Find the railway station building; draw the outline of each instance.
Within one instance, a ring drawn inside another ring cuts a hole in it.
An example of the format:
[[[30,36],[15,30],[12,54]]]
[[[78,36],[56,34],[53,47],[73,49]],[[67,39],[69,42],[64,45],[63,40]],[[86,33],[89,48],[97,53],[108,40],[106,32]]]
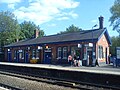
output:
[[[110,44],[111,46],[111,41],[107,30],[108,29],[103,27],[103,16],[99,17],[99,27],[98,29],[84,30],[77,32],[67,33],[63,34],[59,34],[47,36],[37,38],[38,34],[38,30],[35,30],[35,38],[30,39],[28,40],[24,40],[13,43],[4,47],[5,52],[5,61],[8,62],[28,63],[36,63],[53,64],[64,64],[68,63],[68,56],[69,54],[73,55],[75,52],[77,56],[78,56],[80,60],[82,60],[83,65],[91,65],[94,63],[94,59],[98,60],[99,63],[108,63],[109,49]]]

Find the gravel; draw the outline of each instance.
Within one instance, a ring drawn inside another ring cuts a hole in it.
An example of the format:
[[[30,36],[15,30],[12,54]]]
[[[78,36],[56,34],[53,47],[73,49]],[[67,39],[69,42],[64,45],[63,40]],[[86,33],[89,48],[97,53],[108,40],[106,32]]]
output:
[[[55,85],[50,84],[41,82],[34,81],[20,78],[9,76],[8,75],[4,75],[0,74],[0,83],[6,84],[12,86],[21,88],[23,90],[77,90],[79,89],[75,89],[67,87]]]

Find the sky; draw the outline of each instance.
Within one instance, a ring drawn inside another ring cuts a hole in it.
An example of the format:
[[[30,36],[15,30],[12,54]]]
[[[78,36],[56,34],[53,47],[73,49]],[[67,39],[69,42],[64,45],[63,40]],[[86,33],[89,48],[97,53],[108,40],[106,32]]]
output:
[[[0,0],[0,11],[10,11],[14,13],[17,18],[20,24],[21,23],[25,20],[34,22],[37,26],[38,24],[43,31],[44,29],[44,31],[46,35],[51,35],[59,33],[60,31],[64,31],[72,24],[84,30],[88,30],[92,29],[93,26],[97,24],[98,26],[96,27],[94,27],[94,29],[99,27],[99,24],[98,18],[99,16],[103,16],[104,18],[104,27],[106,27],[108,31],[110,36],[117,36],[118,34],[117,32],[112,30],[112,26],[110,26],[110,24],[109,19],[111,15],[110,11],[110,7],[114,4],[114,0]]]

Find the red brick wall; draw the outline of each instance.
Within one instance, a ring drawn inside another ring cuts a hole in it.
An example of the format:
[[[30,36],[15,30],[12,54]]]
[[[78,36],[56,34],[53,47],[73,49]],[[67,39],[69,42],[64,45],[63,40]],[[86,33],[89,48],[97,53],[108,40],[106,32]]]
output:
[[[105,56],[106,52],[106,47],[107,49],[107,58],[109,54],[109,45],[107,40],[104,34],[97,43],[96,46],[96,55],[97,59],[101,62],[105,62],[106,60],[106,56],[105,58],[106,54]],[[103,46],[104,59],[103,57],[103,59],[99,59],[98,56],[98,46]]]
[[[79,44],[77,43],[82,44],[89,44],[87,42],[85,43],[81,42],[83,43],[78,43],[80,42],[76,43],[75,42],[73,43],[69,43],[57,44],[48,44],[49,48],[52,48],[52,59],[53,61],[51,62],[57,62],[57,54],[56,56],[57,52],[58,51],[56,51],[58,47],[68,47],[68,52],[70,52],[70,47],[75,46],[77,46]]]
[[[53,61],[51,62],[57,62],[57,54],[56,56],[57,52],[56,51],[58,47],[66,47],[64,46],[68,47],[68,53],[70,51],[70,47],[73,46],[77,46],[79,42],[75,43],[77,42],[72,42],[74,43],[69,43],[55,44],[47,44],[48,47],[51,48],[52,52],[52,59]],[[107,52],[109,56],[109,46],[105,36],[103,35],[96,44],[96,57],[98,58],[98,47],[99,45],[103,46],[103,51],[105,54],[105,48],[107,47],[108,48]],[[14,63],[14,50],[18,50],[23,49],[25,50],[28,46],[24,46],[26,47],[17,47],[11,48],[12,54],[12,60]],[[41,63],[44,58],[44,50],[45,46],[44,45],[41,51],[40,49],[40,57],[39,62]],[[32,49],[37,49],[37,46],[33,45],[35,46],[31,46],[31,48],[29,54],[32,55]],[[5,61],[7,61],[7,47],[5,50]],[[105,61],[105,58],[101,59],[102,60],[99,59],[101,61]],[[82,42],[82,44],[88,44],[89,42],[88,43],[86,42],[87,43]],[[30,57],[29,60],[31,59]]]
[[[15,62],[14,57],[14,50],[18,50],[16,51],[21,50],[25,50],[26,52],[26,49],[28,46],[23,47],[25,46],[21,47],[16,47],[10,48],[12,55],[12,60],[10,61]],[[31,46],[29,52],[29,56],[31,55],[32,55],[32,51],[33,49],[37,49],[37,46]],[[7,56],[8,48],[5,48],[5,61],[8,61],[7,58],[8,60]],[[23,62],[25,61],[21,59],[21,60],[18,61]],[[43,53],[40,53],[40,56],[43,56],[41,54]],[[29,58],[29,62],[31,58],[29,57]],[[40,61],[41,59],[41,57],[40,59],[39,61],[42,62]],[[41,52],[41,51],[40,50],[40,52]]]
[[[64,43],[62,44],[48,44],[48,47],[52,49],[52,59],[53,61],[51,62],[57,62],[57,54],[56,56],[57,52],[57,48],[60,47],[68,47],[68,53],[70,50],[70,46],[72,46],[76,45],[76,47],[78,43],[75,44],[71,43],[67,44],[69,43]]]

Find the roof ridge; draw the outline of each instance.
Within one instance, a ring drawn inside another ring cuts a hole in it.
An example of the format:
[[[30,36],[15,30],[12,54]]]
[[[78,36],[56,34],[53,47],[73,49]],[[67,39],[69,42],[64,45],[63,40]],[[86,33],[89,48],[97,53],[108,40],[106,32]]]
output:
[[[92,33],[94,33],[94,39],[96,39],[97,40],[103,32],[104,32],[108,29],[103,28],[102,30],[100,29],[98,29],[84,30],[76,32],[72,32],[60,34],[57,34],[45,36],[42,37],[29,39],[20,41],[21,42],[14,43],[10,45],[6,45],[9,46],[7,47],[12,46],[27,45],[38,44],[49,43],[64,42],[72,41],[76,41],[80,40],[78,41],[85,40],[91,40],[92,38]]]

